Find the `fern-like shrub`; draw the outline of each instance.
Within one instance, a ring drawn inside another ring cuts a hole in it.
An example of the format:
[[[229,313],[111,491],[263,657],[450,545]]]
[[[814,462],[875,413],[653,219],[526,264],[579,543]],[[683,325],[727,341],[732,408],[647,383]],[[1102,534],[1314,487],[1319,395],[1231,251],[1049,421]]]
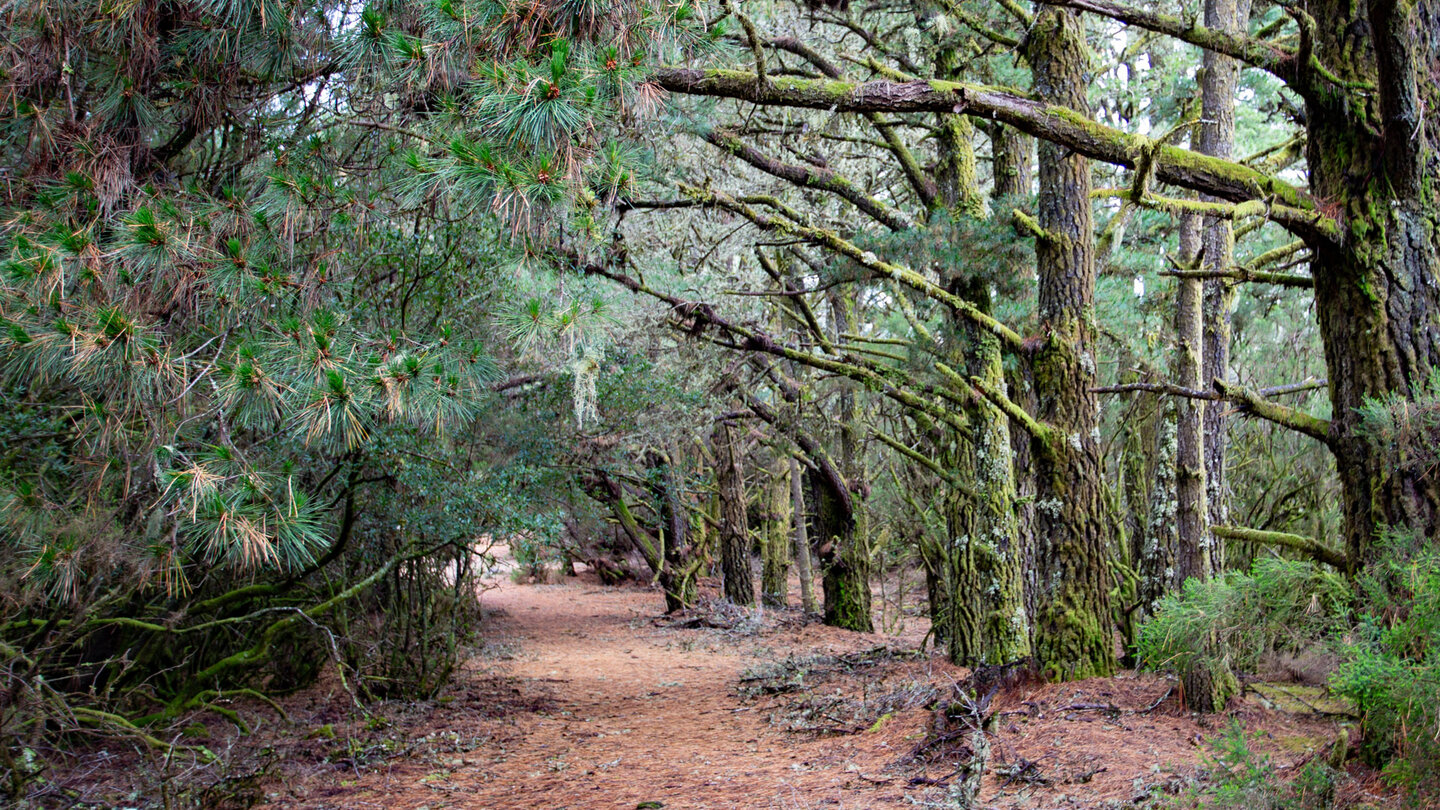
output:
[[[1384,766],[1387,778],[1411,790],[1418,800],[1440,798],[1440,551],[1435,542],[1403,533],[1390,533],[1383,538],[1381,555],[1359,578],[1360,595],[1366,610],[1345,649],[1345,659],[1331,681],[1331,688],[1354,701],[1362,716],[1362,754],[1373,764]]]
[[[1259,559],[1249,572],[1232,572],[1208,581],[1188,580],[1181,592],[1162,597],[1154,616],[1138,630],[1137,653],[1143,667],[1173,671],[1183,676],[1203,668],[1253,672],[1267,653],[1298,653],[1314,646],[1333,643],[1345,627],[1345,617],[1352,593],[1343,576],[1315,563],[1275,559]]]

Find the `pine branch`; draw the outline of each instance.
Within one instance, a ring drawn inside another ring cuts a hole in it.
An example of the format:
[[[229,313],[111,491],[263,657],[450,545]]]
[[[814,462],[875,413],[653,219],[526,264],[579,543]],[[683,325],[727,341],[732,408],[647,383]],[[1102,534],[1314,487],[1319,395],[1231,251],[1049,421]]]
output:
[[[1245,64],[1262,69],[1289,83],[1293,83],[1297,77],[1295,54],[1268,42],[1204,27],[1181,17],[1161,14],[1104,0],[1054,0],[1053,5],[1089,12],[1171,37],[1235,59]]]
[[[682,190],[693,197],[745,217],[763,230],[775,231],[803,238],[807,241],[849,258],[878,274],[894,280],[948,306],[958,314],[999,338],[1004,345],[1014,351],[1023,349],[1023,340],[1020,335],[966,301],[950,293],[912,270],[881,260],[873,252],[865,251],[831,231],[777,220],[761,214],[742,202],[719,192],[682,185]]]
[[[670,305],[677,319],[672,323],[693,337],[707,340],[737,351],[757,352],[783,358],[865,384],[905,407],[921,411],[958,429],[963,429],[964,422],[958,413],[940,406],[924,396],[932,396],[938,399],[955,399],[955,393],[930,386],[920,386],[922,394],[897,384],[892,378],[895,369],[876,365],[851,355],[836,360],[784,345],[762,331],[737,324],[720,315],[708,304],[683,299],[657,290],[621,272],[597,265],[590,265],[583,268],[586,273],[606,277],[639,294],[647,295]],[[724,341],[703,334],[705,325],[713,325],[736,340]]]
[[[1217,391],[1227,400],[1241,406],[1248,413],[1312,437],[1328,446],[1330,441],[1329,435],[1330,421],[1312,416],[1301,411],[1266,400],[1260,393],[1239,385],[1217,379],[1213,382]]]
[[[1051,448],[1056,437],[1056,429],[1037,420],[1001,391],[980,377],[970,377],[970,384],[981,393],[1015,423],[1024,429],[1032,436],[1041,442],[1044,447]]]
[[[925,209],[934,209],[937,205],[938,191],[933,181],[920,165],[913,153],[899,136],[894,125],[886,122],[877,113],[865,113],[864,117],[881,135],[887,147],[895,157],[907,179]],[[844,79],[840,69],[823,56],[795,37],[772,39],[771,46],[798,55],[808,60],[830,79]]]
[[[1141,391],[1165,395],[1212,401],[1224,401],[1236,405],[1244,412],[1307,435],[1329,445],[1329,421],[1312,416],[1300,410],[1269,401],[1267,397],[1300,392],[1324,387],[1328,384],[1323,380],[1310,380],[1258,390],[1216,379],[1213,392],[1188,388],[1164,382],[1141,382],[1091,388],[1092,392],[1109,394]]]

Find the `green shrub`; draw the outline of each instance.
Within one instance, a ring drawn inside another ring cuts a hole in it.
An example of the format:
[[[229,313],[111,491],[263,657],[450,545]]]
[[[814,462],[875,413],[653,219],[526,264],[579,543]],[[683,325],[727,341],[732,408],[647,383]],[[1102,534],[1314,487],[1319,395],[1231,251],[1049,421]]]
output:
[[[1292,780],[1284,780],[1268,755],[1251,750],[1251,738],[1239,722],[1232,720],[1228,727],[1210,742],[1210,752],[1201,759],[1208,779],[1191,793],[1187,801],[1201,808],[1245,808],[1249,810],[1322,810],[1336,806],[1336,788],[1339,772],[1318,758],[1307,763]]]
[[[1411,790],[1418,800],[1440,796],[1440,666],[1440,550],[1435,543],[1398,532],[1383,536],[1379,556],[1357,580],[1365,613],[1345,649],[1345,660],[1331,680],[1332,690],[1353,700],[1362,715],[1363,754],[1370,763],[1384,767],[1388,779]]]
[[[1331,643],[1345,627],[1344,620],[1351,592],[1342,576],[1315,563],[1273,559],[1257,559],[1250,572],[1232,572],[1208,581],[1188,580],[1180,593],[1167,595],[1159,603],[1155,615],[1138,630],[1137,655],[1145,668],[1172,670],[1184,676],[1201,668],[1254,671],[1263,655],[1270,652],[1300,652],[1315,645]]]

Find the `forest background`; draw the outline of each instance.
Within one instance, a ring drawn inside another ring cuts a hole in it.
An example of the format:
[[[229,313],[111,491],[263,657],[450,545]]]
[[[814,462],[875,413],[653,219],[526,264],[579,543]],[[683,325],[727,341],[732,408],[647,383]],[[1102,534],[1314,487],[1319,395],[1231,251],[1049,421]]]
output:
[[[560,560],[658,584],[667,612],[690,608],[712,568],[732,603],[763,601],[780,606],[792,565],[808,588],[804,607],[838,628],[873,629],[872,583],[899,569],[923,571],[934,642],[957,665],[1026,668],[1051,681],[1103,676],[1135,663],[1177,672],[1192,710],[1221,710],[1261,654],[1324,649],[1330,686],[1362,717],[1355,752],[1419,795],[1435,789],[1440,683],[1440,476],[1435,475],[1440,364],[1440,7],[1431,0],[1303,3],[1226,0],[1130,7],[1105,0],[844,3],[455,0],[361,4],[262,0],[57,1],[0,5],[4,273],[0,281],[0,545],[0,736],[8,796],[43,794],[48,766],[80,734],[116,735],[174,749],[159,731],[231,694],[264,698],[302,687],[335,664],[359,700],[437,694],[480,629],[476,581],[497,538],[537,571]]]

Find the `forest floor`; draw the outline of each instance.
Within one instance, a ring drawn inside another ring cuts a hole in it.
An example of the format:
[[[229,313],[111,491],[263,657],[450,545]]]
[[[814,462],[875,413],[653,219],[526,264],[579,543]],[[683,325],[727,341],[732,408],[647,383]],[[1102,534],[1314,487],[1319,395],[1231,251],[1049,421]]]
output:
[[[903,612],[890,594],[883,600],[892,634],[857,634],[823,626],[797,610],[743,610],[711,599],[681,617],[665,617],[659,592],[640,586],[603,587],[589,572],[551,584],[519,584],[502,567],[487,583],[482,646],[434,701],[386,701],[359,709],[332,672],[315,686],[281,700],[287,720],[258,700],[230,703],[253,731],[244,737],[216,714],[202,715],[184,730],[185,740],[219,753],[224,767],[148,762],[113,748],[75,753],[72,772],[55,782],[86,806],[132,805],[163,790],[205,807],[334,808],[598,809],[947,807],[945,792],[970,761],[962,733],[952,743],[934,744],[941,712],[969,673],[919,649],[927,628],[914,606]],[[1271,758],[1281,779],[1294,775],[1300,764],[1324,752],[1338,734],[1337,718],[1313,711],[1327,706],[1317,690],[1291,684],[1262,684],[1233,702],[1227,716],[1199,717],[1180,710],[1172,680],[1127,672],[1071,684],[1017,684],[994,696],[991,747],[978,805],[995,809],[1161,807],[1196,783],[1214,739],[1234,718],[1252,735],[1251,749]],[[1356,769],[1345,790],[1366,803],[1387,804],[1367,792],[1377,780]]]
[[[486,594],[485,646],[441,699],[390,712],[377,739],[374,719],[363,728],[343,722],[344,702],[318,689],[287,707],[295,723],[333,723],[338,731],[287,751],[283,781],[265,785],[267,806],[277,808],[779,808],[939,807],[965,751],[916,750],[933,737],[936,701],[947,698],[967,673],[937,656],[915,652],[926,632],[921,619],[897,636],[855,634],[822,626],[793,610],[743,611],[717,603],[678,619],[662,617],[658,592],[641,587],[602,587],[588,573],[553,584],[516,584],[501,571]],[[996,696],[991,757],[981,792],[981,806],[997,808],[1124,807],[1185,789],[1196,777],[1222,720],[1179,712],[1170,680],[1127,673],[1111,678],[1056,685],[1021,685]],[[1322,750],[1337,734],[1336,722],[1290,700],[1291,709],[1250,693],[1233,703],[1230,714],[1257,736],[1252,744],[1284,771]]]

